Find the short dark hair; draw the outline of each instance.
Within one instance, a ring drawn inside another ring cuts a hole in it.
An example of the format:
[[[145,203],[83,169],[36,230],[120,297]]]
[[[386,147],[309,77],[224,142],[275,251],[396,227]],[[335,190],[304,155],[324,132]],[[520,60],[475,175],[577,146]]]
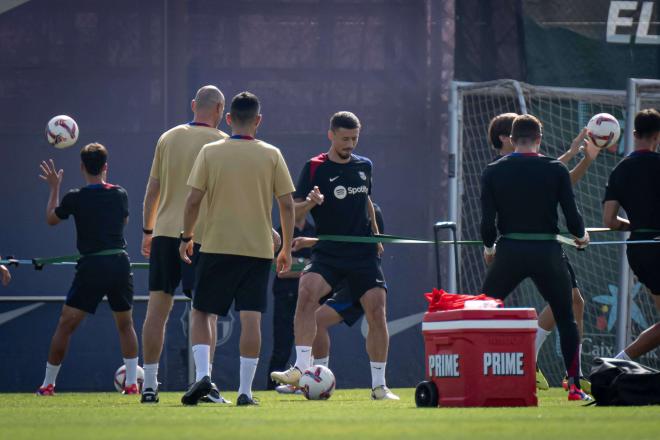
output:
[[[233,121],[239,124],[243,124],[251,121],[257,117],[260,113],[260,102],[255,94],[245,91],[236,95],[232,100],[230,108],[230,114]]]
[[[515,118],[512,124],[511,134],[511,138],[514,143],[529,142],[534,140],[542,136],[542,124],[540,120],[532,115],[526,114],[524,115],[520,115]]]
[[[333,132],[340,128],[351,129],[357,129],[361,128],[361,124],[359,120],[356,115],[351,112],[345,111],[341,111],[336,113],[331,117],[330,122],[330,128]]]
[[[502,148],[502,143],[498,136],[510,136],[514,119],[519,115],[515,113],[504,113],[494,117],[490,122],[488,129],[488,137],[491,144],[494,149],[499,150]]]
[[[106,148],[101,143],[90,143],[83,147],[80,154],[82,163],[83,163],[86,170],[90,175],[96,176],[100,174],[104,165],[107,163],[108,153]]]
[[[634,120],[634,128],[636,137],[641,138],[641,139],[651,137],[660,130],[660,112],[655,109],[644,109],[637,113]]]

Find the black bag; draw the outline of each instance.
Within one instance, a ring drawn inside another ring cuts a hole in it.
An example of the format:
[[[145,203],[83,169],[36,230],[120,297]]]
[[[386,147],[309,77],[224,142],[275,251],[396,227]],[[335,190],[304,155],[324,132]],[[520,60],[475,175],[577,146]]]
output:
[[[660,371],[648,367],[632,361],[609,358],[596,358],[590,374],[591,389],[596,405],[607,406],[614,405],[618,406],[639,405],[653,405],[660,404]]]

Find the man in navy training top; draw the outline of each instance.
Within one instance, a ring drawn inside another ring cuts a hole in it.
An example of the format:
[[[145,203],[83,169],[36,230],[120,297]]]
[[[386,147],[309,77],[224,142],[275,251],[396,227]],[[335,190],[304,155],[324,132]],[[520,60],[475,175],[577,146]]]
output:
[[[542,126],[540,121],[532,115],[520,115],[513,122],[511,138],[516,151],[487,166],[482,175],[481,188],[481,202],[482,212],[481,233],[485,248],[484,257],[489,267],[481,290],[487,295],[504,300],[525,278],[531,278],[541,295],[550,305],[558,327],[561,347],[569,382],[568,400],[590,400],[589,396],[581,390],[579,379],[579,335],[572,308],[571,281],[561,246],[554,238],[559,232],[557,208],[560,204],[569,231],[574,235],[579,246],[587,246],[589,238],[576,204],[567,167],[557,160],[538,154],[542,136]],[[495,242],[499,232],[502,236],[498,241],[496,254]],[[529,238],[518,236],[513,234],[529,234]]]
[[[631,231],[630,240],[650,240],[660,236],[660,155],[657,151],[660,140],[660,112],[654,109],[646,109],[637,113],[634,122],[634,151],[621,161],[614,169],[609,178],[604,199],[603,214],[605,226],[615,230]],[[657,267],[660,260],[660,242],[656,244],[627,245],[627,256],[629,264],[639,281],[645,285],[651,293],[657,310],[660,311],[660,272]],[[616,357],[622,359],[636,359],[660,346],[660,323],[657,322],[642,333]],[[618,217],[620,207],[626,212],[628,219]]]
[[[66,193],[58,207],[59,192],[64,170],[57,171],[53,160],[41,162],[42,179],[49,185],[50,193],[46,213],[46,220],[49,225],[55,225],[73,215],[76,225],[78,250],[82,255],[76,267],[76,273],[51,342],[43,385],[37,391],[37,395],[53,396],[56,379],[67,350],[71,336],[88,313],[94,314],[98,305],[106,294],[119,334],[120,344],[126,370],[124,394],[138,394],[137,378],[138,346],[132,318],[133,280],[123,232],[129,217],[127,192],[119,186],[106,183],[108,153],[105,147],[97,143],[85,145],[81,151],[81,171],[87,186]]]
[[[304,371],[311,366],[312,345],[317,331],[315,313],[320,299],[334,290],[342,281],[346,281],[354,301],[359,301],[364,310],[369,327],[366,344],[371,363],[372,385],[372,398],[378,400],[384,399],[399,400],[386,386],[385,372],[389,340],[386,322],[386,284],[379,257],[383,251],[382,244],[321,241],[312,249],[312,262],[305,269],[300,281],[294,326],[296,350],[296,364],[287,371],[271,373],[271,379],[282,384],[297,385]],[[379,233],[374,208],[370,196],[372,189],[372,162],[367,158],[352,154],[357,145],[361,126],[357,117],[352,113],[344,111],[333,114],[327,136],[331,143],[329,151],[313,158],[307,162],[301,173],[294,198],[296,202],[296,217],[300,218],[311,211],[315,223],[317,235],[336,235],[369,236]]]

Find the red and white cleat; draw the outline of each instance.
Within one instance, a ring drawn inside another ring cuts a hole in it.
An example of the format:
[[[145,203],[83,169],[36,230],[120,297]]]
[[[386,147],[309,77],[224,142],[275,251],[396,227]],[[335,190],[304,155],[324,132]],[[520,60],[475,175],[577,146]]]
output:
[[[570,385],[570,388],[568,394],[568,400],[571,401],[585,401],[589,402],[593,400],[591,396],[590,396],[581,389],[576,387],[575,385]]]
[[[44,387],[40,387],[36,392],[36,395],[41,396],[54,396],[55,394],[54,389],[54,385],[50,384]]]
[[[138,389],[137,384],[133,384],[126,386],[122,392],[122,394],[127,395],[136,395],[140,394],[140,393]]]

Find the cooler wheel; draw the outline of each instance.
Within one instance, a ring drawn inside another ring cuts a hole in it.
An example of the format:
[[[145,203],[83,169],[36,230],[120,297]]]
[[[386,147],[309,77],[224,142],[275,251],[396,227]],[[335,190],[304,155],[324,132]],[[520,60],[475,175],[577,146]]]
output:
[[[436,386],[434,382],[422,381],[417,386],[415,392],[415,400],[417,407],[437,407],[439,399],[439,394]]]

